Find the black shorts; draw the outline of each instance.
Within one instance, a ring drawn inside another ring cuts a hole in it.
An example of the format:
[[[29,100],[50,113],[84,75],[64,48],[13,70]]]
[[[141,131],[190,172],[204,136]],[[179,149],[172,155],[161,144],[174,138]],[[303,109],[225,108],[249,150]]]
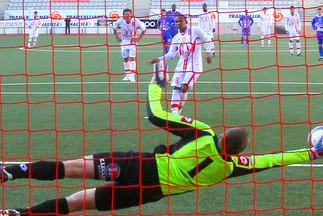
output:
[[[142,154],[131,152],[116,152],[112,153],[100,153],[94,155],[95,174],[95,178],[113,182],[114,183],[97,188],[95,196],[97,209],[100,210],[108,210],[125,208],[159,200],[163,197],[163,196],[160,186],[155,155],[152,153],[140,153]]]

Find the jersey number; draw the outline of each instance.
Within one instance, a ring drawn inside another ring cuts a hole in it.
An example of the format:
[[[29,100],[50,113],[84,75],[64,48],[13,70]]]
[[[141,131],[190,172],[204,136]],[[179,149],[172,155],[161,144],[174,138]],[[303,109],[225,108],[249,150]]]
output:
[[[204,169],[214,161],[212,159],[208,157],[209,158],[207,158],[191,170],[187,173],[193,178],[194,178],[196,174],[203,170]]]

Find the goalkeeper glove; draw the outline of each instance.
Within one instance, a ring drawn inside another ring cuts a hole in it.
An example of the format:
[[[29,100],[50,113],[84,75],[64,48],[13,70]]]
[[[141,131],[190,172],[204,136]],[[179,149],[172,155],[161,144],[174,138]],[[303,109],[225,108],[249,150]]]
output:
[[[320,140],[310,149],[310,152],[313,157],[313,159],[316,159],[323,158],[323,135]]]
[[[158,62],[160,63],[155,63],[154,66],[154,72],[155,72],[152,78],[151,83],[152,84],[156,84],[163,88],[166,86],[168,79],[169,78],[167,73],[168,65],[163,63],[163,61]]]

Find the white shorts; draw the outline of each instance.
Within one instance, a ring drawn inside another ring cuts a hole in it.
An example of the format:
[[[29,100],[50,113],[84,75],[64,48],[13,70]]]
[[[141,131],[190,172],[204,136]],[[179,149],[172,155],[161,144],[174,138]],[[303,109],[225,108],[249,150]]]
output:
[[[29,37],[36,37],[37,39],[38,35],[38,30],[30,29],[29,30]]]
[[[270,28],[262,28],[262,35],[266,36],[264,35],[270,35]]]
[[[185,77],[185,73],[183,72],[175,72],[172,78],[171,85],[171,86],[181,88],[182,84],[183,81]],[[194,85],[200,74],[201,73],[192,73],[192,76],[188,84],[188,86],[191,90],[192,89]]]
[[[299,36],[301,35],[297,32],[289,32],[289,39],[292,40],[298,40],[301,38]]]
[[[136,46],[134,45],[121,45],[121,54],[123,58],[129,58],[127,57],[135,58],[136,56]]]

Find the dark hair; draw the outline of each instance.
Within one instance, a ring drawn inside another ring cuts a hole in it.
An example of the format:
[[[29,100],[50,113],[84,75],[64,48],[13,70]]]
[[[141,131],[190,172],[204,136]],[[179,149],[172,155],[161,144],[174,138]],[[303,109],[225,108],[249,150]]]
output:
[[[132,15],[132,10],[128,8],[127,8],[123,10],[123,16],[126,12],[130,12]]]
[[[247,145],[249,137],[248,133],[247,132],[244,128],[233,128],[226,131],[224,137],[220,140],[223,142],[224,148],[224,153],[231,155],[236,155],[243,151]]]
[[[39,13],[36,11],[34,11],[34,13]]]
[[[185,21],[187,21],[187,17],[185,15],[181,14],[177,15],[176,14],[175,18],[182,17],[183,17]]]
[[[167,12],[166,9],[162,9],[161,11],[163,12]]]
[[[291,8],[296,8],[293,6],[293,5],[289,7]]]
[[[266,6],[265,8],[264,6],[263,10],[267,10]]]
[[[322,12],[322,8],[318,8],[317,10],[321,10]]]

